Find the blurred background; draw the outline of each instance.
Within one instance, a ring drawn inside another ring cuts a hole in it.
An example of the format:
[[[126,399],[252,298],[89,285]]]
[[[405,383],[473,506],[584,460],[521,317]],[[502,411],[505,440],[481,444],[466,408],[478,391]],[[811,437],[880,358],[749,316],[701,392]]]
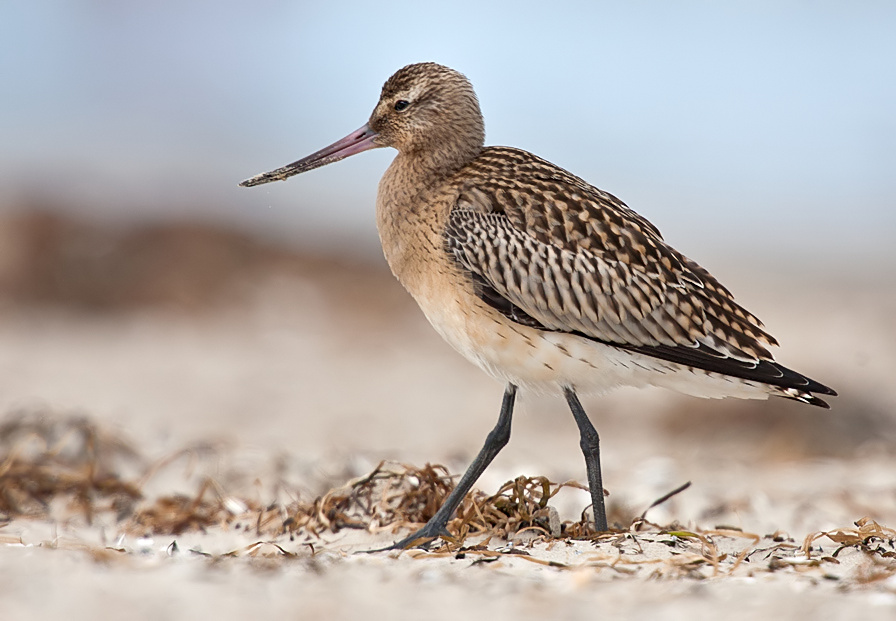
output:
[[[707,477],[722,462],[732,478],[753,473],[756,457],[814,459],[892,454],[896,359],[896,79],[896,5],[890,2],[453,2],[445,5],[345,2],[123,2],[42,0],[0,2],[0,413],[28,407],[78,412],[117,425],[149,446],[170,446],[186,439],[216,437],[313,460],[335,455],[446,461],[460,470],[494,422],[502,389],[445,346],[389,274],[381,255],[372,216],[377,183],[393,154],[380,150],[283,182],[246,190],[238,182],[309,154],[365,123],[385,79],[404,64],[432,59],[464,72],[478,89],[489,142],[526,148],[618,196],[657,225],[669,242],[714,272],[781,340],[780,360],[841,391],[830,413],[778,400],[769,403],[705,402],[653,391],[617,393],[588,405],[604,436],[607,477],[619,492],[628,475],[636,507],[688,478]],[[522,471],[563,479],[584,477],[572,419],[559,403],[526,398],[512,444],[496,463],[499,482]]]
[[[656,223],[669,239],[687,253],[735,253],[740,257],[793,254],[837,264],[880,252],[895,256],[889,237],[896,228],[896,82],[892,78],[896,6],[888,2],[575,2],[456,2],[438,7],[350,2],[177,2],[43,1],[2,3],[0,7],[0,204],[4,212],[39,209],[105,221],[132,223],[193,220],[233,226],[296,244],[332,249],[335,241],[368,258],[377,254],[372,212],[376,183],[393,154],[382,150],[286,183],[250,190],[236,187],[239,180],[306,155],[366,122],[385,79],[404,64],[432,59],[466,73],[476,87],[486,120],[488,143],[527,148],[618,196]]]

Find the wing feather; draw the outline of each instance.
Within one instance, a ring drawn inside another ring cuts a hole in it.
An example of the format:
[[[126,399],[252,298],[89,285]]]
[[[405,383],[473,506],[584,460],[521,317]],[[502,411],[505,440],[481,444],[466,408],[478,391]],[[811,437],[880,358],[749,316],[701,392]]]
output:
[[[549,330],[575,332],[610,343],[634,347],[706,347],[726,356],[747,362],[772,359],[767,347],[776,344],[759,320],[736,303],[730,293],[705,270],[667,245],[657,229],[619,200],[548,163],[514,149],[490,148],[471,165],[477,170],[466,171],[447,228],[448,249],[465,269],[480,276],[494,291]]]
[[[515,322],[545,330],[567,332],[646,355],[721,374],[776,385],[796,392],[789,397],[820,405],[825,403],[805,391],[835,394],[831,389],[775,363],[767,347],[778,344],[758,319],[734,301],[732,294],[704,269],[666,244],[658,229],[619,200],[559,168],[524,151],[491,146],[463,171],[446,230],[446,247],[460,265],[472,275],[480,297]]]

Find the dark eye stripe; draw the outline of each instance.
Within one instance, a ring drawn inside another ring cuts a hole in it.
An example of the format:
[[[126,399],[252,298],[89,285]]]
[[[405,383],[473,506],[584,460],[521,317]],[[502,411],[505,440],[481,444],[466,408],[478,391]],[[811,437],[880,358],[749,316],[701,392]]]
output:
[[[409,106],[409,102],[405,100],[400,100],[395,103],[394,108],[395,110],[400,112],[404,110]]]

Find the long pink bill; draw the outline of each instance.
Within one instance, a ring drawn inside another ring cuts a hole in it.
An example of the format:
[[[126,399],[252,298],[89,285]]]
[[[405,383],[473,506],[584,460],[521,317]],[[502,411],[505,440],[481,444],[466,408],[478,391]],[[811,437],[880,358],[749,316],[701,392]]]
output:
[[[240,183],[241,187],[251,187],[274,181],[284,180],[290,177],[340,160],[352,155],[381,146],[374,143],[377,134],[366,124],[342,139],[304,158],[275,170],[257,175]]]

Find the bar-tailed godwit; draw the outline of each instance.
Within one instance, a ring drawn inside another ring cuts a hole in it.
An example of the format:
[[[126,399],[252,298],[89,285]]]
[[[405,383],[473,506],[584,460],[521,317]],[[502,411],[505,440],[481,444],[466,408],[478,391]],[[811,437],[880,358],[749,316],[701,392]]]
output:
[[[735,302],[732,294],[707,271],[667,244],[656,227],[613,196],[531,153],[511,147],[484,147],[484,123],[473,87],[463,74],[432,62],[406,66],[387,80],[368,123],[341,140],[299,161],[240,183],[253,186],[290,177],[370,149],[393,146],[399,152],[380,181],[375,215],[384,253],[392,272],[417,302],[432,325],[459,353],[507,385],[498,421],[485,444],[442,507],[423,528],[391,546],[396,549],[425,544],[446,533],[446,525],[466,493],[509,439],[516,389],[564,395],[579,428],[597,531],[608,530],[600,465],[599,436],[579,402],[577,392],[603,392],[618,386],[659,386],[700,397],[764,398],[778,396],[822,407],[828,404],[813,394],[836,395],[834,390],[775,362],[768,348],[778,344],[758,319]]]

